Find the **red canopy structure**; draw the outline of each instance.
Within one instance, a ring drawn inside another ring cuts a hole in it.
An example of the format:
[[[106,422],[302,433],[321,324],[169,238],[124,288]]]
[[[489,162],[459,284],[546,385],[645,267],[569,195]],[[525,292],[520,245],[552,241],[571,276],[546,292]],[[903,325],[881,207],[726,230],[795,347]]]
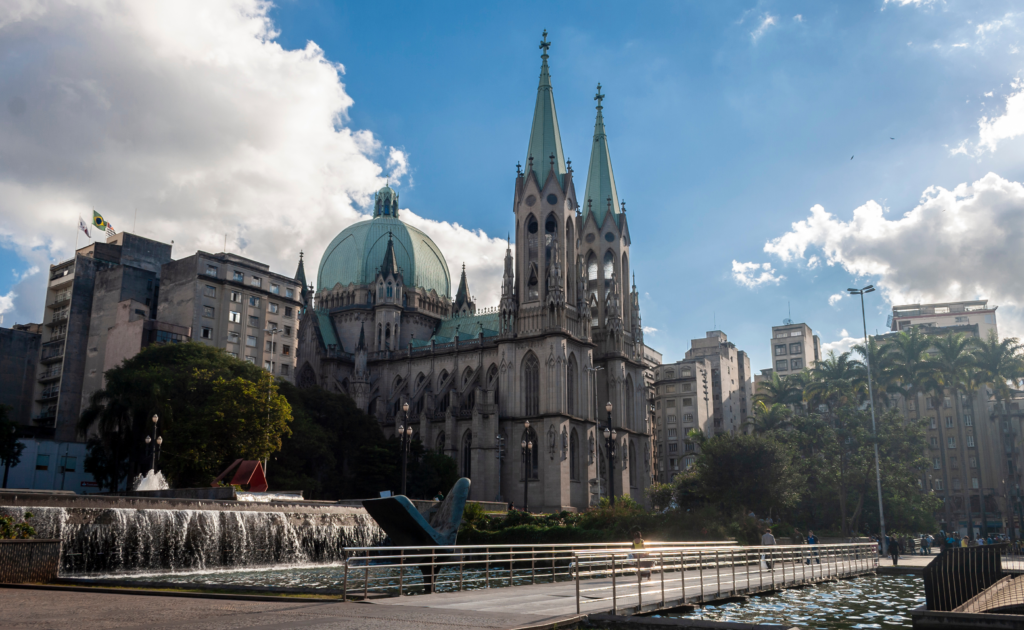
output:
[[[260,460],[247,460],[237,459],[211,483],[211,487],[217,487],[230,473],[235,472],[228,484],[241,486],[245,490],[253,492],[266,492],[269,487]]]

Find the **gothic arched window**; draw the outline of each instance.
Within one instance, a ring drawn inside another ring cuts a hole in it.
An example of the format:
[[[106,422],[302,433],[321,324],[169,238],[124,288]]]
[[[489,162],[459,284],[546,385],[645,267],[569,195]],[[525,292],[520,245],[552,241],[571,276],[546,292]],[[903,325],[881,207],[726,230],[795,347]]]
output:
[[[628,468],[629,483],[631,488],[637,488],[637,470],[636,449],[633,441],[629,441],[628,456],[629,461]]]
[[[538,257],[539,245],[539,227],[537,219],[531,214],[527,217],[526,224],[526,231],[527,251],[526,268],[530,270],[527,275],[529,279],[527,285],[527,299],[538,299],[537,283],[538,277],[537,266],[539,263]]]
[[[539,415],[539,393],[540,369],[539,362],[535,355],[530,353],[523,363],[523,388],[525,404],[525,408],[524,412],[526,416],[535,416]]]
[[[539,284],[538,273],[536,265],[531,263],[530,266],[529,277],[527,285],[527,296],[528,300],[537,300],[539,297]]]
[[[523,431],[520,447],[522,442],[533,443],[533,449],[527,449],[527,456],[528,460],[524,469],[524,474],[529,474],[530,479],[539,479],[539,452],[542,446],[538,440],[537,434],[533,427]],[[521,474],[521,481],[523,479]]]
[[[558,231],[558,222],[554,214],[549,214],[545,221],[544,245],[545,249],[545,269],[551,265],[551,259],[552,247]]]
[[[445,435],[442,430],[437,437],[436,442],[435,450],[440,453],[444,452],[445,444]]]
[[[393,295],[393,288],[392,283],[389,282],[387,285],[387,297],[392,299]]]
[[[472,434],[471,430],[467,430],[464,435],[462,441],[462,477],[471,478],[472,466],[471,452],[472,446]]]
[[[580,481],[579,466],[579,441],[576,429],[571,430],[569,448],[570,470],[570,479],[574,481]]]
[[[571,416],[576,415],[576,363],[575,356],[571,356],[567,367],[566,386],[567,408],[567,414]]]
[[[611,250],[610,250],[605,253],[603,268],[603,276],[605,292],[605,297],[607,300],[608,291],[610,290],[612,281],[612,276],[614,272],[614,256]]]

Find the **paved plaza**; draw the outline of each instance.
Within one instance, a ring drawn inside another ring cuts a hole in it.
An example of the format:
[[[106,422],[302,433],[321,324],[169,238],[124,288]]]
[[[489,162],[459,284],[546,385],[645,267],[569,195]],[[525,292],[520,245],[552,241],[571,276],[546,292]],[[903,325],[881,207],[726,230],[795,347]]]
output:
[[[559,620],[548,615],[522,611],[497,613],[412,606],[382,606],[371,603],[309,602],[267,602],[185,597],[98,593],[27,589],[0,588],[0,616],[4,630],[232,630],[240,628],[263,630],[377,629],[398,630],[461,628],[510,629],[550,625]]]

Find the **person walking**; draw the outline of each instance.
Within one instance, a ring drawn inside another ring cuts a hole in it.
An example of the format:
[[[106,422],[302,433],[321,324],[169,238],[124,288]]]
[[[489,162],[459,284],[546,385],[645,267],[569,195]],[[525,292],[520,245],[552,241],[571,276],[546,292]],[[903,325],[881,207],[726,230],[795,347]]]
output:
[[[814,534],[813,530],[808,530],[807,544],[812,548],[812,554],[816,563],[820,565],[820,560],[818,552],[816,548],[819,542],[817,537]],[[811,565],[811,559],[812,558],[808,557],[806,564]]]
[[[651,571],[641,569],[649,569],[654,563],[644,560],[646,554],[640,552],[645,548],[641,532],[638,529],[634,534],[633,543],[634,557],[637,563],[637,569],[640,574],[641,579],[649,579],[651,576]]]
[[[893,566],[898,566],[899,556],[899,544],[897,539],[890,537],[888,541],[888,550],[891,557]]]
[[[762,546],[773,546],[777,544],[776,540],[772,533],[771,529],[767,528],[762,536],[761,543]],[[771,553],[769,552],[764,554],[766,567],[770,570],[773,570],[773,562],[771,559]]]

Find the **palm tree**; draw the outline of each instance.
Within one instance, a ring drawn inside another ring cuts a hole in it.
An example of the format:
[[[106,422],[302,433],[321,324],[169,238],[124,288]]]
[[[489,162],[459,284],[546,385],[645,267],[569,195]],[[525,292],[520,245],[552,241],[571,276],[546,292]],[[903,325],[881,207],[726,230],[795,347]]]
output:
[[[766,433],[770,431],[789,428],[791,425],[790,419],[792,414],[791,410],[785,405],[780,403],[774,403],[770,407],[762,401],[757,401],[754,405],[754,415],[744,423],[752,428],[753,433]]]
[[[849,351],[837,356],[831,350],[825,359],[818,362],[810,372],[810,378],[804,388],[804,398],[812,408],[823,409],[829,421],[835,429],[840,453],[840,481],[839,496],[842,530],[844,536],[849,535],[849,523],[847,519],[847,482],[846,478],[847,460],[846,427],[840,426],[838,410],[842,407],[855,404],[858,392],[858,370],[859,362],[851,359]]]
[[[853,350],[861,356],[870,367],[871,377],[873,384],[875,404],[883,410],[891,406],[889,394],[898,393],[898,375],[896,371],[896,356],[895,349],[892,345],[886,344],[879,345],[874,337],[869,337],[867,345],[859,344],[853,346]],[[866,391],[868,386],[867,369],[862,365],[858,371],[858,386]]]
[[[920,328],[915,326],[909,332],[902,331],[890,342],[893,349],[893,358],[892,373],[900,387],[905,401],[914,401],[915,405],[920,402],[917,398],[919,393],[923,391],[922,385],[928,378],[933,370],[926,353],[931,346],[931,341],[922,333]],[[904,409],[905,416],[908,410]]]
[[[965,452],[964,432],[961,418],[961,391],[967,389],[971,380],[970,373],[974,367],[973,345],[970,337],[962,333],[951,333],[934,339],[933,347],[936,352],[932,359],[936,372],[937,379],[942,388],[950,391],[953,395],[954,418],[960,443],[957,450],[966,465]],[[973,519],[971,511],[969,489],[965,488],[966,504],[968,519],[968,534],[973,537]]]
[[[929,361],[926,366],[922,366],[915,386],[916,392],[925,393],[925,401],[931,401],[936,414],[933,420],[938,431],[938,446],[941,463],[941,468],[943,479],[943,489],[946,498],[943,503],[946,527],[952,526],[953,519],[951,495],[952,487],[950,483],[948,459],[946,453],[946,439],[941,416],[942,403],[944,396],[944,388],[934,369],[934,365]],[[931,366],[931,372],[926,371],[927,366]]]
[[[1024,370],[1024,363],[1021,356],[1022,346],[1017,338],[1007,338],[1000,341],[996,333],[991,331],[988,340],[972,338],[974,349],[974,363],[977,379],[981,384],[990,383],[996,402],[997,413],[1006,421],[1005,401],[1011,397],[1009,382],[1018,380]],[[1007,459],[1007,479],[1012,476],[1011,462]],[[1006,497],[1006,512],[1012,514],[1008,497]],[[983,465],[979,457],[978,465],[980,471]],[[1011,527],[1011,535],[1015,535],[1015,529]],[[996,419],[994,413],[990,420]],[[980,500],[984,501],[983,494]]]
[[[754,396],[754,402],[762,402],[770,406],[776,404],[796,404],[802,402],[802,389],[797,376],[780,376],[777,372],[773,371],[769,380],[761,381],[758,385],[757,392]]]

